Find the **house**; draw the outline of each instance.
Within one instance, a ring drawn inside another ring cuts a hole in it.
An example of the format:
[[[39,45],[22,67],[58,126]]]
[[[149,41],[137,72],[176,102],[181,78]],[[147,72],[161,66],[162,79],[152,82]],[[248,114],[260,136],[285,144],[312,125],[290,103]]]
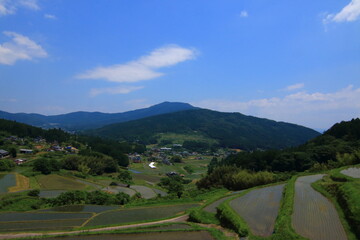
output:
[[[1,158],[5,157],[9,155],[9,152],[6,151],[2,149],[0,149],[0,158]]]
[[[135,154],[133,155],[129,155],[130,160],[134,163],[141,163],[141,156],[139,154]]]
[[[24,159],[17,159],[13,161],[16,163],[14,164],[20,165],[26,162],[28,160]]]
[[[160,148],[161,151],[168,151],[172,150],[172,148],[164,147]]]
[[[25,154],[32,154],[33,152],[33,150],[29,149],[20,149],[20,153]]]

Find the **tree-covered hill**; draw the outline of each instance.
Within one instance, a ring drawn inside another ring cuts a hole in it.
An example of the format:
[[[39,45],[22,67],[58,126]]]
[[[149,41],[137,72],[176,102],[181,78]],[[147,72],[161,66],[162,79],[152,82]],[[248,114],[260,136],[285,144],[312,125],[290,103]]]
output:
[[[280,149],[301,144],[312,138],[317,137],[319,133],[311,129],[302,126],[244,115],[239,113],[225,113],[203,109],[190,110],[160,115],[123,123],[113,124],[94,130],[87,131],[88,134],[120,140],[137,141],[147,144],[156,142],[156,136],[161,133],[198,134],[217,140],[220,146],[238,148],[247,150],[264,149]]]
[[[86,112],[82,111],[65,114],[48,116],[37,114],[15,113],[11,113],[0,111],[0,118],[6,119],[28,124],[39,127],[46,128],[61,128],[66,130],[75,131],[94,128],[98,128],[109,124],[134,120],[156,115],[180,111],[187,110],[196,108],[186,103],[170,102],[165,102],[146,108],[120,113]]]

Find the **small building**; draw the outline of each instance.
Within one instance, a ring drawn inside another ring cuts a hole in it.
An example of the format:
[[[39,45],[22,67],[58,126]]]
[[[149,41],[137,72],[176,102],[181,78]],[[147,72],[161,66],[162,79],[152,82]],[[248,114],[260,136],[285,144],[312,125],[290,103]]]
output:
[[[1,158],[5,157],[9,155],[9,152],[2,149],[0,149],[0,158]]]
[[[173,148],[163,147],[159,149],[162,151],[171,151],[172,149]]]
[[[32,154],[33,152],[33,150],[29,149],[20,149],[20,153],[25,154]]]
[[[17,159],[13,161],[16,163],[14,164],[21,165],[27,161],[26,159]]]

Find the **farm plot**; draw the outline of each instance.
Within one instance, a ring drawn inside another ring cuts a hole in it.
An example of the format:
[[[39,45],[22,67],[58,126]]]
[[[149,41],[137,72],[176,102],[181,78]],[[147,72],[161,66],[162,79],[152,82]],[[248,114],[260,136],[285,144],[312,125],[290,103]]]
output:
[[[75,239],[80,240],[99,240],[97,239],[106,240],[116,240],[120,239],[133,240],[157,240],[161,239],[172,240],[184,240],[182,239],[191,240],[216,240],[209,232],[205,231],[193,231],[189,232],[183,231],[176,231],[174,232],[155,232],[143,233],[121,234],[105,234],[93,235],[71,236],[60,237],[46,238],[41,239],[48,240],[71,240]]]
[[[311,187],[311,183],[312,183],[320,179],[325,175],[320,174],[316,175],[299,177],[296,181],[295,186],[294,211],[292,217],[292,223],[293,227],[297,233],[311,240],[343,240],[347,239],[345,232],[334,206],[330,201]]]
[[[153,191],[154,190],[150,188],[145,186],[136,185],[132,185],[131,188],[140,193],[143,198],[148,199],[156,197],[158,195]]]
[[[63,206],[46,209],[40,210],[37,212],[84,212],[99,213],[111,210],[114,210],[120,208],[117,206],[113,206],[93,205],[69,205],[67,206]]]
[[[53,213],[27,212],[23,213],[15,212],[9,212],[7,213],[0,214],[0,231],[16,231],[39,230],[59,230],[68,229],[73,227],[80,226],[93,215],[90,213]]]
[[[184,204],[180,205],[175,205],[155,207],[138,208],[121,210],[113,211],[102,213],[96,216],[89,221],[86,225],[87,226],[109,225],[114,224],[119,224],[135,222],[152,220],[170,217],[175,215],[188,209],[193,207],[200,206],[197,204]]]
[[[66,192],[66,190],[40,190],[39,197],[44,198],[53,198],[57,197],[62,193]]]
[[[79,219],[83,219],[91,217],[93,215],[90,213],[56,213],[34,212],[7,212],[5,213],[1,213],[0,216],[0,223],[10,222],[31,221],[37,221],[56,220]]]
[[[8,188],[16,185],[16,179],[14,174],[0,174],[0,193],[4,193],[8,192]]]
[[[0,223],[0,232],[7,232],[11,231],[15,232],[24,231],[33,231],[54,230],[63,230],[70,229],[74,227],[78,227],[82,225],[87,219],[70,219],[66,220],[61,220],[39,221],[35,221],[13,222],[4,222]]]
[[[341,171],[340,173],[341,173],[348,176],[355,178],[360,178],[360,167],[356,168],[355,167],[353,168],[349,168]]]
[[[69,178],[63,177],[55,174],[52,174],[48,175],[42,175],[36,176],[36,180],[37,180],[42,190],[43,189],[49,190],[53,189],[57,189],[76,190],[83,190],[86,186],[85,184],[81,183]]]
[[[233,200],[229,203],[232,208],[247,222],[251,231],[254,235],[266,237],[271,235],[273,233],[275,221],[279,210],[284,184],[278,185],[254,190],[241,197],[237,198]]]
[[[132,189],[124,187],[116,186],[110,186],[112,187],[108,187],[101,189],[104,191],[116,194],[120,192],[126,193],[127,194],[131,196],[135,195],[136,193],[136,191]]]

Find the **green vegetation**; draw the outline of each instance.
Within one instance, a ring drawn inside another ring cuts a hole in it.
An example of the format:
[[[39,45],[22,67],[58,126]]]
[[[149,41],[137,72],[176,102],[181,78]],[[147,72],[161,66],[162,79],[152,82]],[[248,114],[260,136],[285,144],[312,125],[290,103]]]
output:
[[[271,183],[278,181],[278,180],[275,174],[266,171],[262,172],[251,172],[247,170],[242,170],[241,168],[230,166],[221,166],[216,168],[209,174],[197,182],[197,186],[200,188],[223,187],[233,190],[238,190],[250,188],[256,186],[263,185]]]
[[[158,142],[158,137],[160,133],[171,134],[199,135],[213,139],[218,143],[220,147],[227,147],[238,148],[246,150],[281,148],[299,145],[320,134],[316,131],[296,125],[268,120],[244,115],[237,113],[224,113],[202,109],[195,109],[156,116],[128,122],[109,125],[99,129],[86,131],[90,134],[119,140],[134,141],[139,141],[145,144],[153,144]],[[186,140],[191,143],[198,142],[201,144],[207,144],[211,146],[217,147],[217,144],[196,140],[197,141]]]

